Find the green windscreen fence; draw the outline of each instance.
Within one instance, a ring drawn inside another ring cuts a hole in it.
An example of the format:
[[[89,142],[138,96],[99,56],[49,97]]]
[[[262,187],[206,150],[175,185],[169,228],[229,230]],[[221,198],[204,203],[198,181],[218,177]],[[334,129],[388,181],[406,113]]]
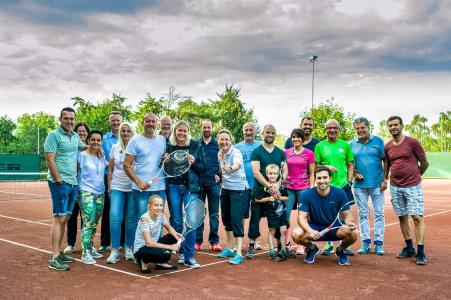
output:
[[[447,179],[451,179],[451,152],[427,152],[427,158],[429,162],[429,167],[423,177],[426,178],[434,178]]]
[[[0,154],[0,181],[19,180],[39,180],[41,179],[39,174],[40,168],[41,159],[39,155],[17,154]]]

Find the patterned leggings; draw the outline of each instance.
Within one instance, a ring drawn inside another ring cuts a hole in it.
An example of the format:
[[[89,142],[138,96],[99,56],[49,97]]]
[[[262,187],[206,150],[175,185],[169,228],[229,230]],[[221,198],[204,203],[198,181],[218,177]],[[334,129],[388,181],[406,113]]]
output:
[[[82,216],[83,226],[81,233],[81,242],[83,250],[92,250],[92,240],[96,232],[96,227],[102,215],[104,204],[104,194],[96,195],[89,192],[84,191],[80,191],[79,204]]]

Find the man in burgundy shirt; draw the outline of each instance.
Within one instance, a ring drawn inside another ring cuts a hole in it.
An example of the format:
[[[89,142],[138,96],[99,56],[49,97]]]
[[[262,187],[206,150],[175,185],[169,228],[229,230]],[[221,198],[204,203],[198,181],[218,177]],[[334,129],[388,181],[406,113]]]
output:
[[[392,198],[392,203],[395,214],[399,217],[401,230],[407,246],[399,253],[397,257],[402,259],[416,257],[416,264],[421,265],[426,265],[428,261],[425,255],[424,248],[424,234],[425,228],[423,216],[424,214],[424,204],[423,195],[421,187],[421,175],[425,172],[429,165],[425,152],[420,143],[415,139],[402,134],[403,124],[402,119],[398,116],[393,116],[387,119],[388,128],[393,139],[386,144],[384,148],[387,157],[384,177],[387,181],[390,173],[390,191]],[[409,215],[413,218],[414,229],[417,245],[417,251],[414,249],[412,239],[412,232],[409,221]]]

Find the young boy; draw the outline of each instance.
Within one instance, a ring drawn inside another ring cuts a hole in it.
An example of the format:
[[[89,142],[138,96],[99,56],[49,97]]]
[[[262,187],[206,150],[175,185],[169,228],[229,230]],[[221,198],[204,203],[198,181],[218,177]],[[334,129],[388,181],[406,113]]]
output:
[[[280,196],[276,198],[269,193],[265,187],[256,193],[255,200],[258,203],[266,203],[265,207],[267,220],[269,229],[268,234],[268,242],[270,249],[270,258],[278,262],[284,260],[288,255],[286,248],[285,233],[287,229],[287,215],[285,202],[289,197],[285,188],[280,189]],[[266,176],[270,184],[275,184],[281,188],[281,182],[279,176],[280,167],[275,164],[271,164],[266,167]],[[274,235],[278,227],[280,231],[280,245],[277,246],[279,251],[278,254],[274,248]]]

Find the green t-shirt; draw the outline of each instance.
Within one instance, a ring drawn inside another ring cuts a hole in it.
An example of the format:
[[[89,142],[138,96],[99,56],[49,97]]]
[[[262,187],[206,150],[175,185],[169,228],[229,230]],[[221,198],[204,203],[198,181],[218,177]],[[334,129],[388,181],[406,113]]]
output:
[[[347,163],[354,161],[352,150],[348,143],[340,139],[339,139],[334,143],[328,142],[327,140],[323,140],[316,145],[314,152],[317,164],[324,165],[329,165],[334,166],[337,170],[337,172],[332,173],[331,185],[338,188],[343,188],[348,182],[348,178]]]
[[[252,151],[251,156],[251,161],[260,161],[260,173],[264,176],[266,176],[266,169],[267,165],[271,164],[275,164],[281,167],[281,163],[286,160],[284,151],[279,148],[276,145],[271,153],[266,150],[262,144]],[[255,179],[253,190],[257,191],[261,188],[261,184]]]
[[[84,148],[85,146],[76,132],[72,131],[69,135],[60,127],[50,133],[47,137],[44,144],[44,151],[47,153],[55,153],[55,163],[58,171],[62,179],[66,182],[73,185],[77,185],[77,162],[78,150]],[[47,179],[52,182],[55,182],[49,170],[48,172]]]

